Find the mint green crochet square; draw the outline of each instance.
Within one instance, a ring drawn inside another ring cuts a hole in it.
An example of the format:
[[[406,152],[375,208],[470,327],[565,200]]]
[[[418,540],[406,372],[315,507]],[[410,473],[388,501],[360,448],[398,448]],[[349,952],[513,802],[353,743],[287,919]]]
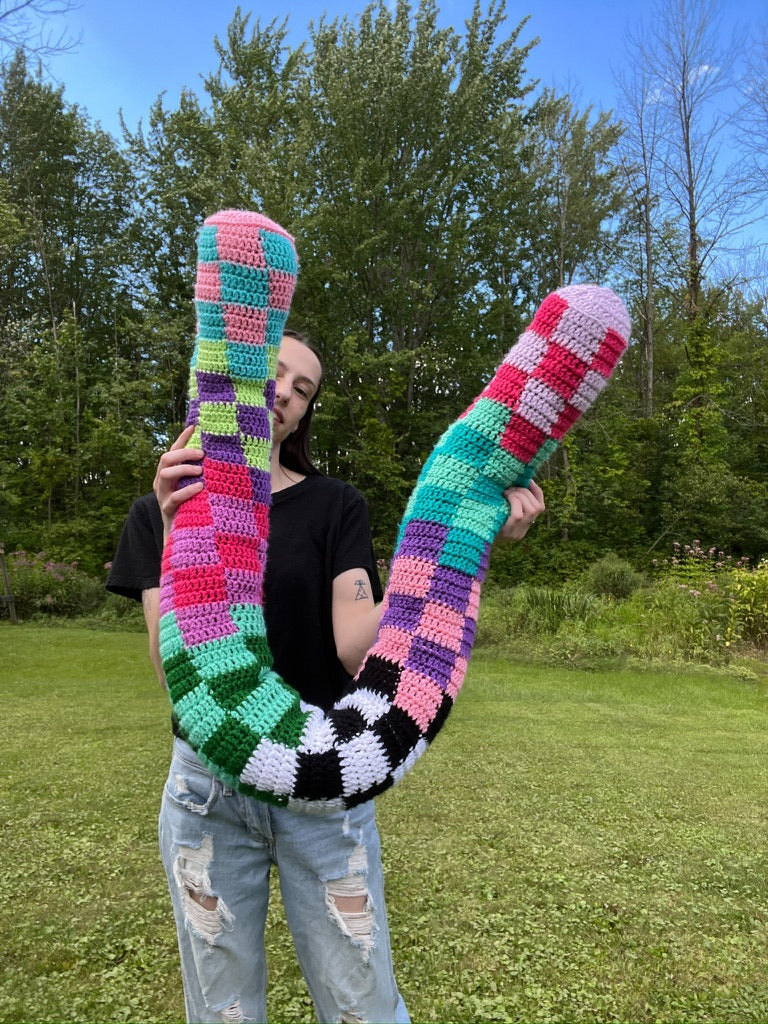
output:
[[[262,608],[258,605],[246,604],[238,604],[230,607],[230,616],[242,633],[249,637],[265,637],[267,632]]]
[[[527,465],[507,451],[497,447],[494,453],[488,461],[484,469],[485,475],[493,479],[501,489],[505,489],[511,486],[517,486],[529,477]]]
[[[426,482],[458,494],[464,494],[474,475],[472,469],[451,453],[442,452],[436,452],[425,469]]]
[[[243,669],[253,664],[254,659],[247,647],[244,638],[239,634],[232,634],[205,642],[190,651],[195,669],[204,681],[215,680],[224,673],[237,669]]]
[[[511,413],[508,407],[492,399],[486,398],[480,398],[468,414],[464,417],[462,422],[470,429],[474,430],[497,442],[503,434],[511,418]]]
[[[266,670],[262,672],[263,682],[232,712],[238,719],[261,736],[269,736],[277,724],[293,705],[298,705],[299,699],[295,692],[287,688],[273,671]]]
[[[220,726],[226,717],[226,712],[212,697],[206,684],[202,683],[175,704],[175,711],[180,723],[182,730],[189,740],[190,744],[195,747],[202,747]],[[186,721],[189,714],[189,723]]]
[[[201,402],[199,406],[199,417],[198,421],[200,429],[207,433],[223,436],[236,436],[239,432],[237,417],[237,407],[235,403],[227,402]]]
[[[486,503],[466,496],[458,507],[452,521],[452,526],[458,529],[481,535],[487,532],[489,519],[493,516],[493,508]]]
[[[160,645],[164,660],[172,657],[185,648],[184,639],[179,629],[175,613],[171,611],[164,614],[160,619],[159,632]]]

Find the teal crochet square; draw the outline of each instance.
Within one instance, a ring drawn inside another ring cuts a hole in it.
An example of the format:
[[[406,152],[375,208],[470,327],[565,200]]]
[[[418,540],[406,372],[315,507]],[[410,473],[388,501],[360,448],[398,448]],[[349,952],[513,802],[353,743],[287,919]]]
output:
[[[293,244],[282,235],[262,228],[259,234],[266,261],[270,268],[281,270],[293,275],[298,274],[298,262]]]

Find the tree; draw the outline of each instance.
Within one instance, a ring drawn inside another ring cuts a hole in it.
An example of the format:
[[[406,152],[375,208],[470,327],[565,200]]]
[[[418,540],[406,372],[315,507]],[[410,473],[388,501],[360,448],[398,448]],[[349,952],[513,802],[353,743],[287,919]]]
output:
[[[647,25],[629,39],[630,61],[635,70],[635,83],[640,85],[642,102],[629,108],[636,153],[639,147],[647,162],[641,172],[641,200],[655,208],[663,221],[670,216],[685,232],[685,247],[676,269],[683,284],[684,314],[692,322],[700,310],[705,280],[714,260],[746,223],[755,204],[754,186],[740,161],[729,158],[727,150],[732,119],[725,105],[733,85],[732,70],[736,64],[737,41],[725,42],[720,30],[718,0],[659,0]]]
[[[0,0],[0,60],[17,51],[23,52],[26,57],[35,57],[42,62],[54,54],[69,51],[77,45],[65,29],[55,32],[49,29],[50,19],[62,17],[77,7],[76,0]]]

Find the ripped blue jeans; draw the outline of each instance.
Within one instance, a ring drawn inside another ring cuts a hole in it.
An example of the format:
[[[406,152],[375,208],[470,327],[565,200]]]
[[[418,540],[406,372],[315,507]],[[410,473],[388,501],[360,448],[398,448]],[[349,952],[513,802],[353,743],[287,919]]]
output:
[[[277,867],[286,918],[319,1022],[408,1022],[409,1018],[395,981],[384,900],[380,845],[372,802],[328,814],[306,814],[273,806],[228,789],[203,766],[189,745],[177,738],[159,819],[160,846],[172,899],[179,945],[187,1021],[194,1022],[266,1021],[266,957],[264,943],[271,866]]]

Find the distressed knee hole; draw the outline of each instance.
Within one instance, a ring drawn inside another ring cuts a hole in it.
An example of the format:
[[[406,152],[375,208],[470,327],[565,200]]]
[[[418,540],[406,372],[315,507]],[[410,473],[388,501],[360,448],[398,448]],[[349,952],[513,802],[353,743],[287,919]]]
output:
[[[182,895],[185,919],[192,930],[212,946],[223,930],[231,930],[234,918],[224,901],[213,893],[210,878],[209,870],[213,857],[213,841],[211,836],[205,836],[199,848],[179,846],[177,858],[174,863],[174,876]],[[230,1018],[237,1021],[241,1018]]]
[[[326,884],[326,903],[330,915],[343,933],[362,949],[366,961],[374,943],[374,919],[366,882],[367,860],[365,848],[360,845],[350,859],[349,866],[349,874],[341,878],[329,880]]]
[[[239,1024],[245,1020],[245,1018],[239,1001],[221,1011],[221,1020],[227,1024]]]

